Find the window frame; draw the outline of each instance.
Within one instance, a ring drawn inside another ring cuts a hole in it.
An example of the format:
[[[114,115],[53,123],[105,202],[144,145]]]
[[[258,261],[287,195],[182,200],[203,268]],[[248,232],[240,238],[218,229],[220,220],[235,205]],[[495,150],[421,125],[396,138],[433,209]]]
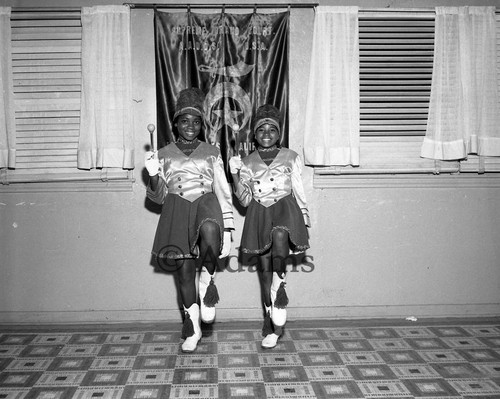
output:
[[[469,154],[466,160],[448,161],[433,160],[420,157],[420,150],[425,133],[426,115],[422,133],[403,131],[412,129],[404,124],[397,135],[392,132],[397,128],[391,125],[386,131],[376,127],[370,131],[365,128],[369,123],[370,113],[374,112],[367,99],[369,91],[363,92],[363,82],[368,79],[362,74],[369,69],[366,65],[372,62],[363,53],[373,55],[370,49],[369,41],[376,42],[363,32],[367,32],[365,21],[376,20],[396,20],[401,17],[413,21],[435,19],[435,9],[413,9],[359,10],[360,37],[360,125],[361,129],[360,140],[360,166],[349,166],[314,167],[313,184],[314,188],[345,187],[470,187],[474,186],[485,187],[500,187],[500,157],[485,157]],[[417,99],[416,107],[413,112],[417,113],[424,108],[430,97],[431,71],[426,83],[428,90],[422,90],[411,100]],[[497,83],[500,91],[500,14],[498,9],[496,13],[497,27],[497,68],[498,76]],[[399,104],[391,103],[391,107],[402,114],[407,111]],[[421,124],[422,118],[413,122],[409,113],[405,122]],[[419,62],[418,79],[422,78],[422,61],[418,56]],[[399,37],[393,37],[387,39],[398,47]],[[382,109],[386,100],[382,99],[374,106]],[[415,49],[424,48],[425,44],[414,42]],[[389,61],[385,60],[387,68],[391,69],[390,62],[396,62],[395,58]],[[387,118],[387,125],[394,124],[395,119]],[[396,87],[392,87],[388,90],[398,91]],[[384,115],[375,116],[382,120]]]
[[[77,168],[78,139],[80,126],[81,94],[81,40],[82,36],[81,7],[57,8],[46,7],[42,8],[11,8],[12,58],[16,136],[16,168],[0,168],[0,192],[61,191],[131,191],[134,180],[133,170],[117,168],[102,168],[87,170]]]

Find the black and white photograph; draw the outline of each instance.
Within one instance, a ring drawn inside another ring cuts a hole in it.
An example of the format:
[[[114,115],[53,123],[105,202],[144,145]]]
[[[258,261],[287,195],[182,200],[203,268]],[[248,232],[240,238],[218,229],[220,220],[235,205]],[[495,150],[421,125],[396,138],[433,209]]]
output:
[[[183,1],[163,0],[0,0],[0,399],[335,399],[500,399],[500,0],[232,0]]]

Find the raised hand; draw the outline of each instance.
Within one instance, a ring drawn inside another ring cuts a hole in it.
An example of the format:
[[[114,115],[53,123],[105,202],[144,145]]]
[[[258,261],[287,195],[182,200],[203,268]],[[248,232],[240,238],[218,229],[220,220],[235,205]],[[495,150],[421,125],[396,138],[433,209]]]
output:
[[[148,171],[149,176],[154,176],[158,174],[160,170],[160,163],[157,154],[157,152],[149,151],[145,153],[145,166]]]
[[[241,168],[242,167],[242,163],[241,156],[237,155],[238,156],[234,156],[229,159],[229,165],[231,174],[237,174]]]

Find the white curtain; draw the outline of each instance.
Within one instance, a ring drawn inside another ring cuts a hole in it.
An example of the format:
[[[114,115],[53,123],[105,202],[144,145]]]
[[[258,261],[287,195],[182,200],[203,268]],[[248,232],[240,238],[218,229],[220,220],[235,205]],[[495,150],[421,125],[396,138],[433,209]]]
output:
[[[11,25],[10,23],[11,7],[0,7],[0,168],[15,168],[15,128],[14,109],[13,86],[11,43]]]
[[[134,148],[131,97],[131,57],[130,34],[130,10],[128,6],[96,6],[82,8],[82,93],[80,135],[78,151],[78,168],[85,169],[111,167],[130,169],[134,168]]]
[[[317,6],[316,10],[314,26],[312,55],[307,100],[304,141],[304,156],[306,164],[319,166],[346,165],[359,165],[359,134],[360,126],[359,73],[359,48],[358,7]]]
[[[481,156],[500,156],[500,115],[496,69],[495,7],[436,7],[434,64],[427,130],[421,150],[422,157],[440,160],[454,160],[466,158],[469,153],[476,153]]]

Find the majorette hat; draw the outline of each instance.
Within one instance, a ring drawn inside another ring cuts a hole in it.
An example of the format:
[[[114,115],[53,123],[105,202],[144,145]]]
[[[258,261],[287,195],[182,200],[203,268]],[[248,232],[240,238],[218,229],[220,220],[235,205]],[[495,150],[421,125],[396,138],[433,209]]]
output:
[[[196,88],[190,88],[182,90],[179,94],[176,105],[175,112],[173,119],[175,120],[179,115],[187,113],[193,115],[202,117],[203,113],[203,105],[205,97],[204,93],[200,89]]]
[[[253,119],[253,128],[254,132],[261,126],[266,123],[275,126],[280,132],[280,127],[281,115],[280,111],[274,106],[269,104],[261,105],[257,110]]]

